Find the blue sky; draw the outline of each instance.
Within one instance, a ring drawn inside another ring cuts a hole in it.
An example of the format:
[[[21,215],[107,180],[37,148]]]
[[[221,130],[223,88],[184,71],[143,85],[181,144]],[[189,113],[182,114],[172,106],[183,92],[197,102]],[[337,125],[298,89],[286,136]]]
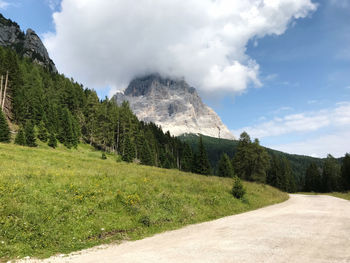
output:
[[[247,130],[252,137],[258,137],[263,145],[288,152],[323,157],[330,153],[336,156],[341,156],[350,151],[350,29],[350,1],[344,0],[312,0],[317,6],[316,11],[311,11],[303,18],[291,20],[283,33],[251,37],[249,41],[244,45],[244,51],[236,56],[241,58],[243,53],[259,65],[258,76],[259,84],[254,82],[255,77],[251,78],[239,93],[237,88],[230,89],[223,86],[219,93],[224,96],[212,96],[212,89],[199,89],[206,103],[216,111],[228,127],[238,137],[240,132]],[[61,12],[60,1],[52,0],[14,0],[8,1],[0,0],[0,10],[5,16],[17,22],[23,29],[32,28],[42,37],[49,39],[47,33],[56,34],[56,25],[65,26],[59,18],[53,19],[53,12]],[[76,73],[59,60],[63,53],[60,49],[49,48],[50,54],[59,65],[59,70],[67,76],[72,76],[86,85],[85,81],[96,89],[101,98],[108,95],[114,87],[109,83],[103,83],[82,77],[83,73]],[[244,58],[238,61],[243,64],[249,62]]]

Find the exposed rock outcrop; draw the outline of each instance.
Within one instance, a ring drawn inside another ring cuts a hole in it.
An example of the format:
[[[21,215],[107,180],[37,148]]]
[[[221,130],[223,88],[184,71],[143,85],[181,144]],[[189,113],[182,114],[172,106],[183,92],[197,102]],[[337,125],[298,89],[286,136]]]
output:
[[[188,133],[201,134],[213,137],[229,139],[234,139],[234,137],[223,123],[217,114],[210,108],[204,104],[194,88],[189,86],[184,80],[176,80],[162,77],[156,74],[143,77],[137,78],[132,81],[124,92],[118,92],[113,98],[119,105],[124,101],[128,101],[132,110],[140,120],[147,122],[153,122],[162,127],[163,131],[170,131],[171,134],[176,136]]]
[[[46,49],[38,35],[34,31],[29,28],[25,34],[21,29],[18,24],[10,20],[5,18],[0,14],[0,46],[10,47],[17,51],[19,54],[32,59],[36,63],[47,68],[53,72],[57,72],[54,62],[50,58]]]

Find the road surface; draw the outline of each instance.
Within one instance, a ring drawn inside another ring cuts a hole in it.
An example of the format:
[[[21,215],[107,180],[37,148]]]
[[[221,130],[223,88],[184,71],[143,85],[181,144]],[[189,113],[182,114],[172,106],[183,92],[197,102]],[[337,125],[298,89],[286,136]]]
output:
[[[291,195],[290,199],[283,203],[243,214],[232,216],[209,222],[193,225],[174,231],[164,233],[135,242],[126,242],[120,245],[112,245],[90,249],[65,257],[59,256],[48,259],[43,262],[67,262],[92,263],[101,262],[108,263],[115,262],[119,263],[144,262],[156,263],[161,262],[192,262],[208,263],[217,262],[235,262],[239,263],[252,262],[279,263],[277,262],[300,263],[315,262],[319,263],[332,262],[350,263],[350,202],[348,201],[328,196]]]

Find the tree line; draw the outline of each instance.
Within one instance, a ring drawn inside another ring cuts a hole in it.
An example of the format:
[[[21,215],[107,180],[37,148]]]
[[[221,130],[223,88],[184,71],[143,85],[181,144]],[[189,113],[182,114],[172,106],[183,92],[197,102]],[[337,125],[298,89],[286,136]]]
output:
[[[290,162],[285,156],[278,154],[269,154],[264,147],[260,146],[259,141],[256,139],[252,142],[249,135],[244,131],[240,136],[237,149],[232,159],[225,153],[222,154],[218,164],[218,170],[217,175],[224,177],[232,177],[237,176],[245,180],[265,183],[287,192],[294,192],[302,190],[308,192],[321,192],[350,191],[350,155],[347,153],[341,162],[330,155],[325,159],[321,167],[315,163],[311,163],[305,173],[304,181],[299,182],[293,173]]]
[[[344,158],[340,162],[331,155],[328,155],[324,162],[322,167],[317,166],[315,163],[310,164],[306,172],[305,179],[305,186],[304,190],[308,192],[323,192],[346,191],[350,191],[350,155],[347,153]]]
[[[84,87],[75,81],[57,73],[53,73],[42,67],[33,63],[30,59],[21,57],[11,49],[0,47],[0,76],[8,73],[8,90],[6,94],[4,111],[0,111],[0,142],[11,142],[11,136],[9,125],[11,123],[12,131],[16,133],[14,143],[31,147],[36,147],[39,140],[55,148],[58,142],[69,148],[76,148],[80,142],[88,143],[101,150],[117,153],[126,162],[138,161],[143,164],[167,168],[177,168],[183,170],[188,170],[193,156],[191,149],[187,144],[172,136],[168,132],[164,133],[156,124],[140,122],[132,112],[127,101],[120,105],[107,98],[100,100],[95,91]]]
[[[6,94],[1,90],[3,110],[0,111],[0,142],[10,142],[11,136],[8,121],[18,127],[14,143],[33,147],[37,147],[37,139],[47,144],[54,149],[58,142],[69,148],[76,148],[81,141],[86,142],[99,149],[118,154],[126,162],[138,161],[142,164],[167,168],[175,168],[190,172],[207,175],[215,174],[225,177],[238,177],[245,180],[266,183],[288,192],[303,191],[333,191],[349,189],[349,155],[344,156],[342,164],[329,155],[322,168],[313,163],[307,170],[303,180],[299,180],[292,171],[290,161],[282,155],[267,152],[266,148],[262,147],[256,138],[253,142],[247,133],[242,133],[232,159],[227,154],[222,154],[216,172],[212,168],[201,135],[198,140],[197,149],[192,149],[188,144],[175,137],[171,136],[169,132],[164,133],[160,127],[152,123],[145,123],[138,120],[131,110],[127,101],[120,105],[106,98],[100,100],[95,91],[85,88],[73,80],[34,64],[28,59],[20,57],[13,50],[0,47],[0,76],[8,76],[8,88]]]

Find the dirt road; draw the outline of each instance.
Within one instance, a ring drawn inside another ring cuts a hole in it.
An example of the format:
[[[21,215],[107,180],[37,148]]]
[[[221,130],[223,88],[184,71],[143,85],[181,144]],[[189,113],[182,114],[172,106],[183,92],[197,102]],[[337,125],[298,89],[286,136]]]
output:
[[[350,262],[350,202],[348,201],[328,196],[315,196],[291,195],[291,199],[283,203],[258,210],[205,223],[190,226],[174,231],[163,233],[150,238],[134,242],[127,242],[120,245],[107,246],[103,248],[95,248],[83,251],[78,254],[67,257],[53,257],[44,262],[80,262],[85,263],[108,262],[150,262],[154,263],[161,262],[237,262],[241,263],[248,262],[286,262],[290,263],[295,262],[301,263],[312,262],[322,263],[327,262]]]

